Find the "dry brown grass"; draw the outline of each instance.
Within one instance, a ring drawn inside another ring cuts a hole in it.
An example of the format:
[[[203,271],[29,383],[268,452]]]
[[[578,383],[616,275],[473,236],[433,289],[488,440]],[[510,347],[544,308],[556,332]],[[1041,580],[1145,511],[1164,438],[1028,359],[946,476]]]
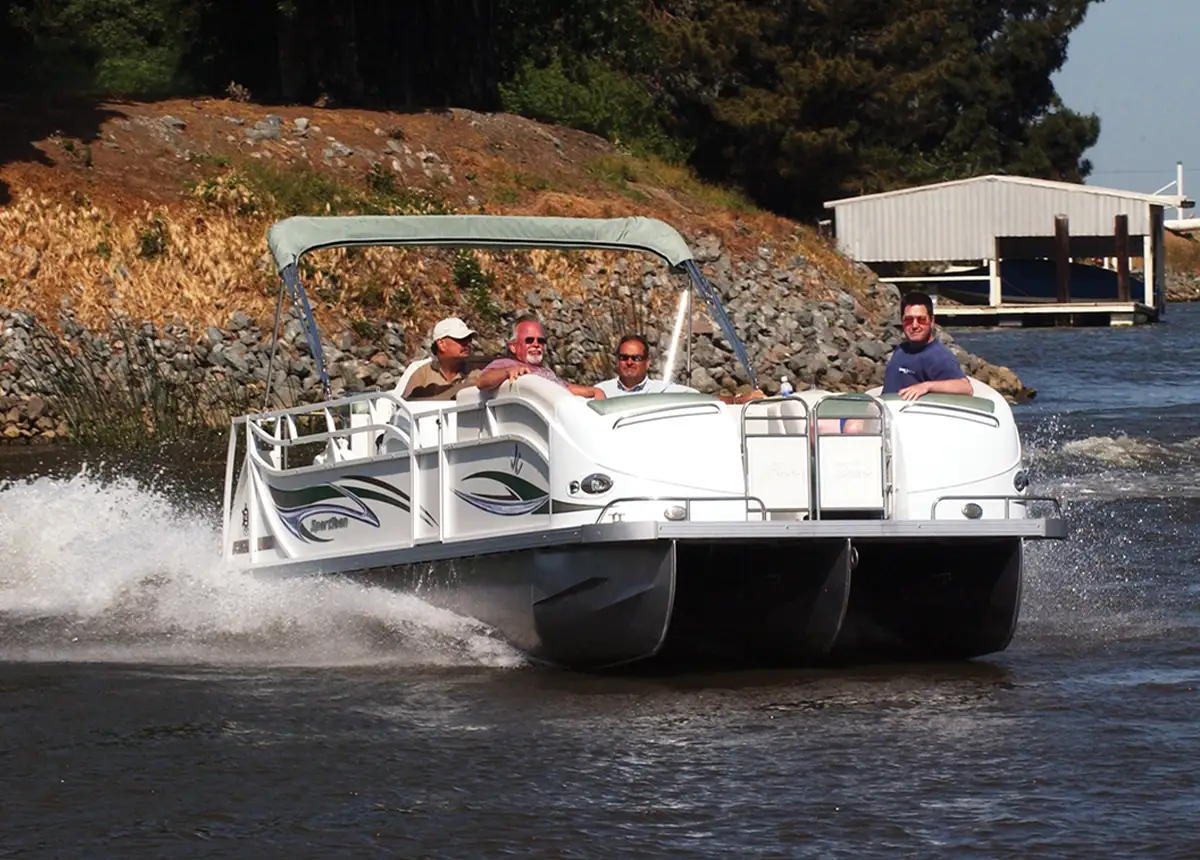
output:
[[[382,130],[402,125],[407,146],[439,152],[458,179],[453,185],[406,168],[403,174],[358,161],[336,168],[321,164],[321,136],[258,144],[248,157],[244,140],[232,141],[226,114],[252,122],[262,113],[241,104],[176,102],[110,105],[113,116],[97,134],[106,141],[88,168],[61,158],[61,148],[51,140],[36,142],[46,161],[6,163],[0,173],[12,192],[12,202],[0,210],[0,304],[34,312],[50,324],[66,304],[84,324],[104,327],[114,311],[154,322],[177,320],[193,328],[225,324],[234,310],[246,311],[265,325],[273,312],[277,281],[266,252],[265,231],[273,219],[289,212],[317,212],[330,203],[338,211],[450,211],[607,217],[638,215],[661,218],[691,237],[715,233],[732,255],[753,257],[764,242],[774,246],[776,265],[799,254],[856,291],[861,278],[812,231],[755,209],[737,192],[709,186],[684,169],[620,153],[593,137],[559,128],[550,136],[530,121],[507,115],[425,114],[400,117],[369,112],[281,109],[287,123],[302,115],[351,147],[379,152]],[[472,317],[474,299],[455,281],[452,251],[372,249],[318,253],[306,258],[303,275],[324,330],[386,319],[422,333],[434,319],[452,312]],[[505,310],[523,310],[526,292],[554,290],[565,299],[582,295],[583,276],[591,274],[604,288],[640,285],[640,269],[615,278],[612,254],[548,254],[542,255],[476,254],[482,272],[494,275],[489,303]],[[620,327],[640,323],[605,294],[588,307]],[[186,134],[175,140],[154,122],[166,112],[186,120]],[[673,289],[653,294],[655,308],[673,302]],[[815,279],[799,288],[820,298],[824,287]],[[20,119],[10,108],[0,125]],[[191,155],[181,161],[177,148],[186,145]]]
[[[73,308],[78,318],[89,325],[102,324],[114,310],[138,319],[159,320],[177,317],[190,324],[213,324],[224,321],[231,305],[253,312],[266,308],[271,280],[270,268],[264,260],[265,225],[260,221],[236,221],[223,217],[213,218],[189,207],[144,209],[123,219],[92,205],[23,197],[0,212],[0,303],[50,316],[63,305]]]
[[[1200,240],[1193,234],[1186,236],[1181,236],[1167,232],[1165,241],[1166,263],[1168,270],[1179,272],[1200,273]]]
[[[32,311],[51,323],[61,307],[70,307],[82,324],[103,328],[114,311],[138,320],[163,322],[177,319],[193,329],[224,324],[234,310],[242,310],[268,324],[278,283],[264,241],[270,218],[239,214],[196,201],[145,209],[124,218],[95,205],[24,197],[0,212],[0,305]],[[366,248],[324,250],[308,255],[302,263],[304,280],[320,322],[348,324],[360,319],[387,319],[422,333],[438,318],[454,312],[474,317],[470,303],[453,282],[453,252]],[[583,275],[605,271],[613,259],[610,254],[535,251],[524,254],[476,252],[482,270],[496,275],[497,291],[492,300],[502,308],[522,308],[526,291],[550,287],[566,298],[582,295]]]

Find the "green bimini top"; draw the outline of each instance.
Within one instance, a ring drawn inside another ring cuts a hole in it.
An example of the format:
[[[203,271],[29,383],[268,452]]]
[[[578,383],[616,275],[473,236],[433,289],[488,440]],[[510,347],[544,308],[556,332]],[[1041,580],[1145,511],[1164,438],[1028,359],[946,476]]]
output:
[[[686,243],[675,229],[656,219],[640,217],[603,219],[548,217],[461,215],[429,215],[425,216],[296,216],[277,222],[268,230],[268,243],[279,272],[293,265],[308,251],[335,247],[384,245],[522,249],[541,248],[562,249],[638,250],[655,254],[675,268],[694,258]]]

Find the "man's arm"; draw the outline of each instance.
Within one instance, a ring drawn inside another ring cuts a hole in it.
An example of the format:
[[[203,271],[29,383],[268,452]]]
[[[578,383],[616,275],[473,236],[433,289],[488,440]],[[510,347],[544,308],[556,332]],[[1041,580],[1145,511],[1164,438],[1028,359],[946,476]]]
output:
[[[926,393],[961,394],[969,395],[973,393],[973,388],[969,379],[965,375],[957,378],[934,380],[920,384],[926,387]]]
[[[476,387],[482,391],[494,390],[506,381],[512,381],[530,372],[528,367],[516,363],[509,365],[504,365],[484,370],[479,375],[475,383]]]
[[[605,399],[605,395],[603,391],[597,387],[572,384],[568,384],[567,387],[572,394],[583,397],[599,400]]]
[[[965,376],[954,379],[939,380],[931,382],[930,392],[934,393],[955,394],[969,395],[973,394],[973,387],[970,380]]]
[[[746,403],[752,400],[763,399],[767,396],[759,389],[755,389],[747,393],[730,395],[718,395],[718,399],[725,404],[737,405]]]
[[[922,382],[901,389],[898,393],[901,398],[907,400],[914,400],[928,393],[935,393],[969,395],[973,394],[972,382],[965,376],[953,379],[946,379]]]

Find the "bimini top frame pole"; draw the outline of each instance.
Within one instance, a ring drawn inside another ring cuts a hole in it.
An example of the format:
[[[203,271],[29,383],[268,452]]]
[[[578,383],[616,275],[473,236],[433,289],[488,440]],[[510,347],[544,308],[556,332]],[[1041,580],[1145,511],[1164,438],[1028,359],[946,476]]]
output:
[[[429,216],[356,216],[292,217],[276,223],[268,230],[268,243],[285,289],[299,313],[327,397],[329,385],[318,333],[297,269],[298,261],[309,251],[326,248],[360,246],[435,246],[507,249],[561,249],[634,250],[652,253],[664,260],[674,271],[684,273],[701,297],[754,384],[756,377],[743,347],[711,284],[703,277],[685,241],[675,229],[660,220],[640,217],[607,219],[511,216],[433,215]],[[276,313],[275,333],[277,342],[283,294]]]

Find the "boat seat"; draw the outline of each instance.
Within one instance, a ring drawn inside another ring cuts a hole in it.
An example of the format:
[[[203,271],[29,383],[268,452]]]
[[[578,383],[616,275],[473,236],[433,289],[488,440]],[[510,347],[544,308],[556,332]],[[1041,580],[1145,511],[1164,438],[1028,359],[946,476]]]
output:
[[[422,367],[431,363],[431,356],[410,363],[406,368],[390,393],[401,400],[411,377]],[[374,423],[388,423],[392,418],[396,408],[390,401],[382,399],[376,402],[373,413]]]
[[[817,427],[814,458],[818,504],[821,510],[869,513],[881,513],[885,506],[885,472],[882,404],[868,395],[832,395],[821,400],[814,408]],[[853,420],[859,426],[857,430],[848,430],[845,419]]]
[[[800,519],[811,515],[810,445],[808,413],[801,399],[789,399],[777,401],[751,401],[741,408],[746,494],[760,500],[766,508],[768,519]]]
[[[432,360],[432,356],[415,361],[409,364],[392,390],[393,394],[398,397],[402,397],[412,376],[422,367],[430,364]]]

